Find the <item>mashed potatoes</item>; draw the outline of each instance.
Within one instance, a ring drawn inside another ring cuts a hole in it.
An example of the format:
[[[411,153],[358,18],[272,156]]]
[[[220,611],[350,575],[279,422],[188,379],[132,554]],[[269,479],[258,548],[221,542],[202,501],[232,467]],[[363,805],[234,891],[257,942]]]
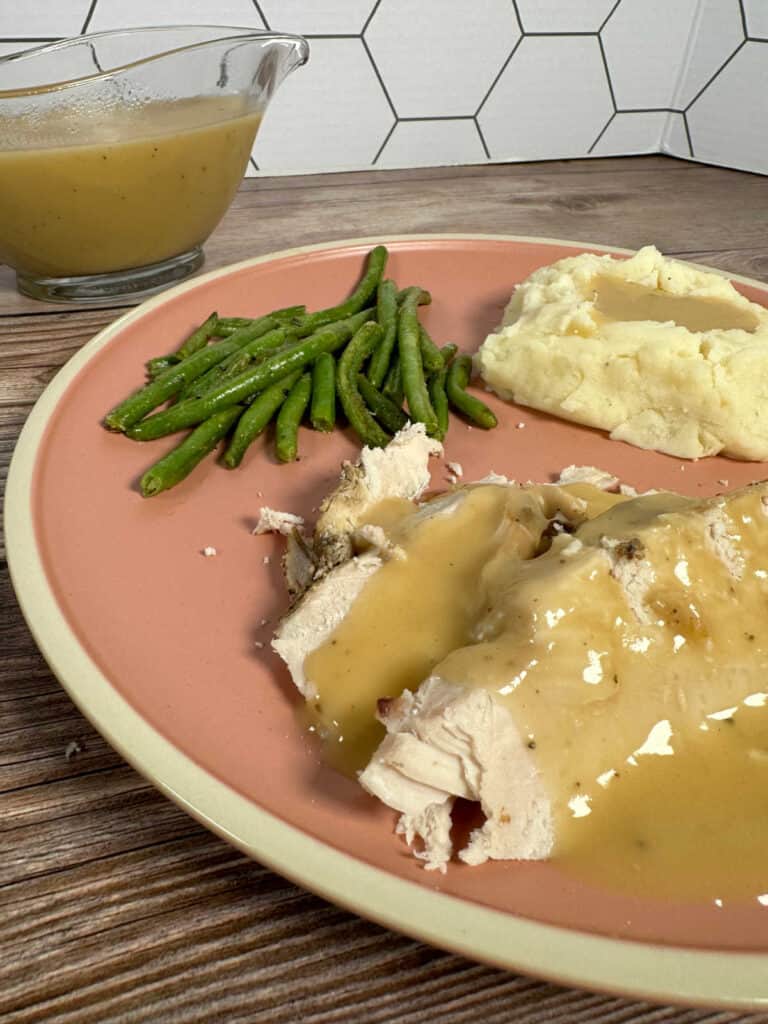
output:
[[[507,307],[499,332],[489,335],[477,355],[478,370],[488,386],[500,396],[573,421],[610,431],[610,437],[687,459],[720,453],[747,460],[768,460],[768,309],[747,300],[723,277],[664,257],[651,245],[627,260],[589,254],[566,258],[538,270],[517,287]]]

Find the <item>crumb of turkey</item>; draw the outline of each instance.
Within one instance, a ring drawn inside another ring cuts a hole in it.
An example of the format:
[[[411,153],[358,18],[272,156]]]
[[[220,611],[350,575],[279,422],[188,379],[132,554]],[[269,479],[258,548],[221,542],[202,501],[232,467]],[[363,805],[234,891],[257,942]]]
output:
[[[258,521],[252,532],[256,535],[267,533],[279,533],[285,535],[289,535],[295,530],[302,527],[305,520],[300,516],[287,512],[276,510],[264,505],[260,510]]]
[[[619,486],[619,479],[612,474],[593,466],[583,465],[569,465],[560,472],[557,483],[563,485],[582,483],[590,484],[602,490],[609,491],[616,491]]]

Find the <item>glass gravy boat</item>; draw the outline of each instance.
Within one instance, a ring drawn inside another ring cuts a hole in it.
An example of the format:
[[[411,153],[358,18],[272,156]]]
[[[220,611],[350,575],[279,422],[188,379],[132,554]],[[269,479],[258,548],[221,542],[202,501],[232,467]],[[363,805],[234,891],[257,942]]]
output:
[[[17,287],[25,295],[48,300],[100,301],[156,290],[185,277],[203,264],[202,245],[227,210],[242,178],[261,119],[275,90],[289,72],[308,61],[309,46],[304,38],[221,26],[180,26],[111,31],[61,41],[0,59],[0,260],[16,269]]]

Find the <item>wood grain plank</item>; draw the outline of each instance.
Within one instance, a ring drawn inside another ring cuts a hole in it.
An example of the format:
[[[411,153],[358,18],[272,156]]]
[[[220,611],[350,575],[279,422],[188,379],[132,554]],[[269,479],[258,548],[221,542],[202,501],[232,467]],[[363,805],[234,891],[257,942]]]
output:
[[[754,278],[759,281],[768,282],[768,251],[763,247],[738,249],[730,248],[721,250],[681,249],[671,254],[681,258],[718,268],[729,273],[738,274]]]
[[[0,1013],[15,1021],[57,1020],[62,1022],[200,1020],[316,1021],[320,1022],[413,1020],[468,1021],[550,1020],[611,1022],[671,1020],[733,1022],[747,1018],[737,1015],[653,1008],[591,993],[563,989],[471,963],[460,957],[442,954],[334,909],[228,849],[213,837],[201,835],[33,882],[24,898],[7,903],[3,941],[23,942],[30,956],[27,965],[0,963]],[[45,950],[38,950],[39,937],[29,923],[33,917],[46,926]],[[39,991],[44,980],[45,999],[30,1000],[27,993]]]
[[[4,407],[33,402],[61,366],[101,329],[119,316],[123,310],[118,308],[107,310],[80,312],[73,316],[67,313],[51,313],[35,316],[14,317],[3,321],[3,339],[0,345],[0,377],[4,381],[0,403]]]

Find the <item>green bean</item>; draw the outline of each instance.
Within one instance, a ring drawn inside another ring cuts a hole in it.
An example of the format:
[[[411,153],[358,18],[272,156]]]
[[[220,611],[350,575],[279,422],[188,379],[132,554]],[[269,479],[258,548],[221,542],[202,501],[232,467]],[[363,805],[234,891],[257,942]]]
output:
[[[427,305],[431,304],[431,293],[422,289],[419,299],[418,305]],[[410,287],[400,290],[397,294],[397,301],[398,307],[400,307],[411,289]]]
[[[232,331],[237,330],[252,323],[255,318],[237,317],[223,317],[218,319],[217,330],[231,333]]]
[[[283,307],[273,311],[265,315],[277,320],[281,322],[290,321],[298,317],[303,317],[306,313],[306,306],[302,305]],[[218,318],[217,329],[231,330],[250,325],[256,321],[265,318],[262,316],[257,318],[233,317],[224,317]]]
[[[419,338],[423,368],[428,373],[438,372],[444,365],[443,355],[426,330],[423,325],[419,325]]]
[[[140,485],[141,492],[144,497],[151,497],[176,485],[188,475],[206,455],[210,453],[224,436],[242,411],[240,406],[234,406],[213,414],[188,435],[179,445],[148,469],[141,478]]]
[[[384,447],[391,438],[375,420],[366,406],[357,387],[357,378],[363,363],[370,355],[383,336],[381,327],[372,320],[361,326],[339,357],[337,376],[337,390],[340,401],[349,422],[364,444],[374,447]]]
[[[310,414],[310,420],[314,429],[326,432],[333,430],[336,418],[336,363],[332,354],[327,352],[319,355],[313,366],[312,381],[312,396]]]
[[[282,321],[293,322],[307,315],[306,305],[298,305],[280,308],[270,315]]]
[[[470,379],[472,362],[469,355],[464,354],[456,357],[448,369],[446,384],[446,393],[450,404],[483,429],[491,429],[497,425],[497,419],[495,415],[482,401],[467,393],[465,389]]]
[[[218,319],[217,313],[214,312],[188,336],[178,349],[168,355],[151,359],[145,364],[150,378],[155,379],[161,372],[205,347],[209,339],[215,332]]]
[[[359,284],[347,300],[339,305],[318,311],[308,317],[308,333],[326,325],[349,317],[362,310],[370,298],[375,294],[379,281],[382,277],[388,256],[387,248],[379,244],[368,254],[366,270]]]
[[[399,408],[402,404],[404,395],[400,362],[398,357],[392,364],[382,387],[382,393]]]
[[[224,381],[241,373],[258,357],[279,348],[290,340],[295,340],[296,335],[292,326],[280,325],[260,334],[242,346],[225,359],[218,363],[203,375],[184,387],[178,397],[179,402],[202,397]]]
[[[415,287],[409,289],[400,309],[398,321],[398,347],[404,393],[412,419],[424,423],[428,434],[433,434],[437,429],[437,417],[431,404],[425,379],[420,346],[420,332],[417,311],[420,289]]]
[[[369,409],[384,428],[394,434],[401,430],[408,423],[408,418],[402,410],[376,388],[364,374],[357,374],[357,381],[358,390]]]
[[[376,389],[381,388],[387,373],[397,338],[397,297],[396,286],[392,280],[384,280],[379,283],[377,294],[376,318],[383,331],[383,336],[381,341],[371,357],[367,373],[368,379]]]
[[[253,336],[255,326],[244,328],[230,338],[215,345],[207,346],[161,373],[157,378],[135,392],[107,413],[104,422],[108,429],[125,432],[159,405],[180,392],[185,385],[201,376],[212,367],[240,348]]]
[[[309,402],[312,388],[312,377],[311,373],[305,373],[296,381],[280,408],[277,416],[275,440],[277,459],[282,462],[291,462],[296,460],[298,456],[298,429],[305,411]]]
[[[443,358],[443,362],[445,367],[447,368],[458,351],[458,346],[452,342],[443,346],[440,350]]]
[[[448,368],[459,347],[451,343],[442,347],[440,351],[444,362],[444,367],[429,377],[428,384],[430,398],[438,420],[438,428],[434,435],[437,439],[442,441],[446,436],[449,425],[449,405],[445,389]]]
[[[215,334],[215,330],[218,319],[217,313],[213,312],[197,329],[193,331],[175,352],[174,355],[180,360],[184,359],[205,347],[210,337]]]
[[[228,377],[236,376],[241,373],[251,364],[262,359],[268,354],[276,352],[298,340],[300,336],[295,329],[287,327],[281,330],[282,337],[269,338],[268,344],[251,343],[219,365],[222,369],[222,375]],[[261,341],[266,341],[269,336],[265,336]]]
[[[260,394],[255,399],[240,417],[223,459],[224,465],[228,468],[236,468],[241,462],[249,446],[265,429],[285,399],[286,395],[297,381],[301,374],[297,371],[272,385]]]
[[[312,363],[322,352],[335,350],[342,346],[359,327],[365,312],[328,326],[311,336],[286,347],[282,352],[274,354],[230,380],[225,380],[202,398],[188,400],[146,418],[126,432],[134,440],[146,441],[154,439],[202,422],[215,412],[241,402],[266,388],[285,376]]]
[[[437,418],[437,427],[432,436],[441,441],[445,438],[449,425],[449,405],[445,389],[448,367],[444,367],[431,376],[428,384],[431,402]]]
[[[163,372],[173,366],[177,365],[179,361],[175,355],[169,355],[161,357],[155,357],[147,361],[145,365],[149,379],[154,380]]]
[[[201,397],[221,380],[223,373],[220,362],[209,369],[206,373],[191,381],[183,387],[176,397],[176,402],[179,403],[195,398]]]

